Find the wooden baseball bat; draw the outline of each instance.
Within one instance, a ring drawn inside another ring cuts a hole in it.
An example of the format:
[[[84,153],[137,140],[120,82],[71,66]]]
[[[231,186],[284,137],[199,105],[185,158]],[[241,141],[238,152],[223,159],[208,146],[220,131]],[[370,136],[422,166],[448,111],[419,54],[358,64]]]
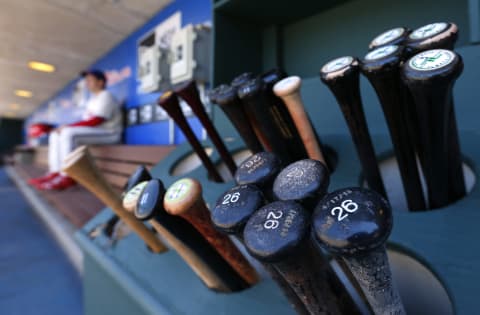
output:
[[[227,292],[238,291],[249,286],[191,224],[181,217],[168,214],[163,207],[163,201],[165,193],[165,189],[162,182],[156,178],[149,181],[141,195],[139,195],[137,205],[134,211],[136,217],[141,220],[148,220],[156,231],[162,236],[196,274],[208,288],[222,292]]]
[[[422,51],[437,48],[453,50],[458,37],[459,27],[454,23],[439,22],[426,25],[415,30],[409,38],[406,48],[411,56]],[[463,197],[466,193],[465,181],[462,164],[463,164],[458,134],[458,131],[454,107],[453,96],[450,96],[450,108],[448,127],[448,135],[449,183],[449,199],[451,203]],[[422,168],[428,168],[427,161],[423,161],[421,157]]]
[[[95,165],[93,160],[86,148],[80,147],[71,153],[63,165],[62,171],[66,172],[69,176],[82,185],[95,195],[128,225],[134,231],[141,237],[154,253],[160,253],[168,250],[155,235],[144,225],[140,222],[130,213],[125,210],[122,205],[122,201],[119,196],[105,179]]]
[[[148,183],[148,180],[139,183],[133,187],[124,194],[122,203],[124,208],[129,212],[133,213],[137,205],[139,196],[141,195],[145,188]]]
[[[202,196],[202,188],[200,183],[194,179],[186,178],[174,183],[167,191],[164,200],[164,207],[167,212],[173,215],[179,215],[191,223],[232,267],[248,284],[253,285],[258,282],[259,279],[256,271],[229,238],[215,229],[210,216],[210,212],[206,206]]]
[[[231,122],[238,132],[249,150],[253,153],[257,153],[263,151],[263,147],[256,135],[256,134],[249,120],[242,103],[240,101],[236,93],[236,89],[227,85],[221,85],[215,89],[215,102],[222,110]]]
[[[373,146],[363,108],[363,104],[361,99],[359,83],[359,64],[358,59],[350,56],[345,56],[330,61],[321,68],[320,75],[322,82],[327,85],[334,95],[342,111],[357,151],[358,157],[362,166],[364,176],[370,188],[371,188],[386,197],[386,193]]]
[[[193,131],[188,123],[186,118],[182,111],[176,95],[172,91],[167,91],[159,98],[158,103],[168,114],[175,122],[180,128],[207,170],[210,176],[214,181],[218,182],[222,182],[223,180],[215,166],[206,153],[203,147],[199,141],[196,137]]]
[[[309,158],[317,160],[326,165],[325,159],[310,121],[305,109],[300,93],[301,81],[300,77],[296,76],[290,76],[276,83],[273,88],[275,94],[283,100],[294,122],[308,154]]]
[[[408,112],[403,105],[404,87],[400,77],[400,66],[402,62],[403,50],[403,46],[389,45],[372,50],[361,60],[361,68],[362,72],[367,78],[373,87],[379,99],[389,130],[397,163],[399,169],[408,206],[411,211],[426,210],[426,206],[415,154],[415,149],[410,137],[407,126],[408,118]]]
[[[237,167],[231,155],[220,136],[217,130],[211,121],[200,98],[199,92],[197,87],[195,81],[191,80],[175,89],[175,93],[183,99],[190,107],[202,124],[215,146],[222,159],[230,171],[233,176]]]

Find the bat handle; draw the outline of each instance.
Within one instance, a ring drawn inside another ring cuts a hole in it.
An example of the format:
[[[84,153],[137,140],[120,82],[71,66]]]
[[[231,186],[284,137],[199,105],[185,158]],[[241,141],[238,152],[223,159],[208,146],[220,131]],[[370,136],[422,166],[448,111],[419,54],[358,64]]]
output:
[[[298,249],[297,253],[301,253],[273,265],[283,278],[287,281],[308,310],[312,314],[319,315],[323,314],[336,315],[342,314],[339,308],[337,297],[333,295],[329,282],[327,274],[327,264],[318,265],[318,260],[313,256],[310,241],[303,244],[302,248]]]
[[[398,315],[406,315],[404,307],[402,303],[400,295],[394,284],[391,271],[389,265],[385,247],[381,247],[365,255],[356,257],[344,257],[345,261],[360,285],[375,315],[391,314]]]
[[[218,172],[215,166],[206,153],[203,147],[196,137],[191,128],[188,124],[183,126],[182,131],[189,142],[207,170],[212,179],[217,182],[223,182],[223,179]]]
[[[210,216],[209,211],[207,208],[203,199],[200,197],[190,211],[185,212],[182,216],[192,224],[206,239],[232,267],[248,284],[253,285],[257,283],[259,279],[256,271],[228,237],[214,229]]]
[[[201,122],[204,126],[207,133],[210,137],[229,170],[234,175],[236,168],[236,164],[217,131],[210,119],[200,98],[199,92],[197,87],[194,81],[190,81],[184,88],[178,89],[175,93],[184,99]]]
[[[229,292],[230,288],[224,282],[216,273],[212,271],[210,267],[195,254],[195,252],[174,236],[169,230],[165,228],[155,219],[151,219],[150,222],[153,228],[168,241],[168,242],[183,259],[187,264],[204,283],[208,288],[225,292]]]

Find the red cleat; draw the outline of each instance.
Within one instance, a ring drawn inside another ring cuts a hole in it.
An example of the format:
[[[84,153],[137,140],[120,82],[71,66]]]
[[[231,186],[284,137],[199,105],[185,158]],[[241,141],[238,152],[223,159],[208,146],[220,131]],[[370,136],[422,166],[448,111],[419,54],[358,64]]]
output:
[[[31,186],[36,186],[45,182],[53,180],[56,177],[60,175],[60,173],[56,172],[51,172],[53,173],[48,173],[47,175],[40,177],[36,178],[32,178],[28,180],[28,184],[33,185]]]
[[[76,182],[71,178],[67,176],[61,175],[59,175],[51,180],[40,184],[36,187],[40,190],[63,190],[75,185],[76,185]]]

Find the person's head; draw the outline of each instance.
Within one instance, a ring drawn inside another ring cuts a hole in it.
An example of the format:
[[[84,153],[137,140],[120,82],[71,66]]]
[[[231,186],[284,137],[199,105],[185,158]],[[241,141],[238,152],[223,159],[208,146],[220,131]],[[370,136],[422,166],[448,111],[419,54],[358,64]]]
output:
[[[107,80],[105,75],[102,71],[98,70],[88,70],[81,73],[81,74],[85,79],[88,90],[93,93],[97,93],[105,89],[106,87]]]

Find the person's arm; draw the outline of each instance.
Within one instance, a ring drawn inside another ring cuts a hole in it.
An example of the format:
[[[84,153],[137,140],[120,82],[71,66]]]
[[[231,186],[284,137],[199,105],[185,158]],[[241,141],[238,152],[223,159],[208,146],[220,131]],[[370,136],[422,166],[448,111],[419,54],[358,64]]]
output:
[[[71,127],[86,126],[93,127],[102,124],[105,120],[105,118],[103,117],[98,116],[94,116],[87,119],[73,123],[67,125]]]

